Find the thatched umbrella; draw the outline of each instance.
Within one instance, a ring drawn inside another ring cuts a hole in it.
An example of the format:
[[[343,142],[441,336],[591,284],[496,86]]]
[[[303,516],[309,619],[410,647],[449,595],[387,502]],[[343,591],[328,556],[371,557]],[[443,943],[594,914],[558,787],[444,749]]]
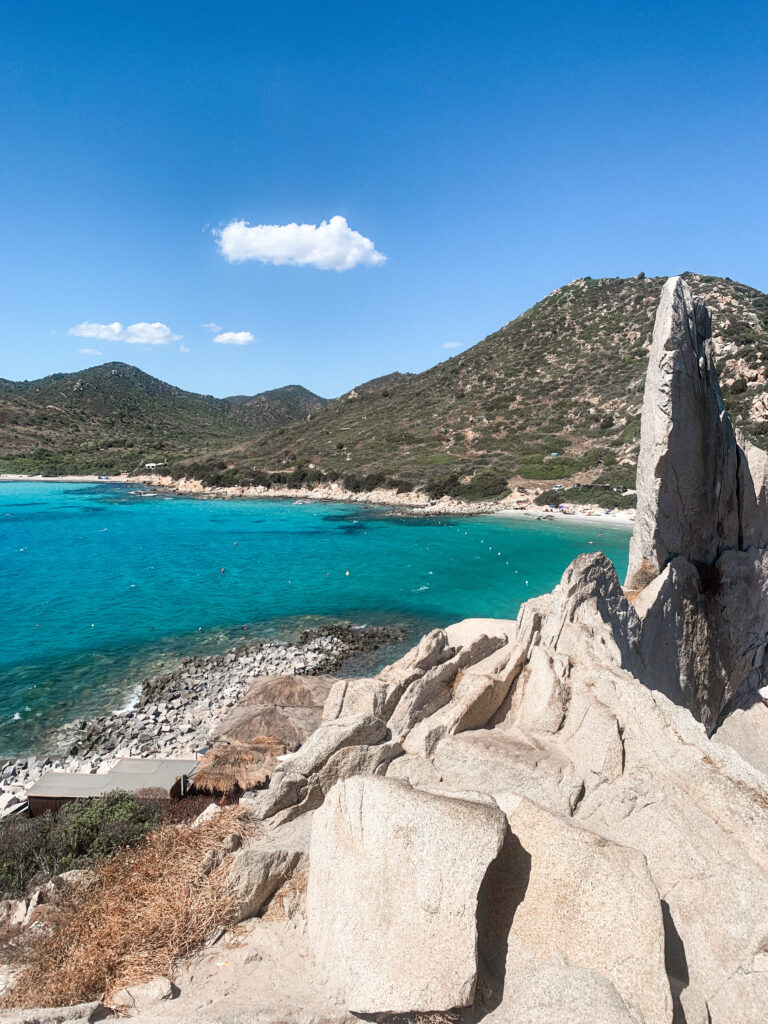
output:
[[[272,773],[279,762],[278,757],[286,753],[286,747],[271,736],[260,736],[246,742],[231,740],[223,741],[210,748],[202,759],[192,781],[191,790],[196,793],[227,794],[262,788],[268,783]]]

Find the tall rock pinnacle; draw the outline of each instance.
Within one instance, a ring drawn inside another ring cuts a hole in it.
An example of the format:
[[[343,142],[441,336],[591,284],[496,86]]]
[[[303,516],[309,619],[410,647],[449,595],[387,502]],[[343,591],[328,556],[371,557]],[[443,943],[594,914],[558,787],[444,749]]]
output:
[[[768,455],[744,440],[739,444],[723,402],[715,370],[710,317],[702,301],[694,299],[687,284],[678,276],[665,282],[657,314],[645,387],[637,481],[637,510],[625,589],[641,622],[637,650],[642,663],[633,670],[648,685],[687,707],[711,732],[721,714],[742,688],[757,689],[768,680],[768,509],[766,505]]]
[[[637,481],[638,501],[626,586],[630,591],[639,590],[658,575],[672,558],[681,554],[700,567],[713,564],[724,549],[741,549],[739,482],[740,455],[729,416],[725,411],[714,365],[710,315],[702,301],[694,299],[686,282],[675,276],[665,283],[657,313],[645,387]]]

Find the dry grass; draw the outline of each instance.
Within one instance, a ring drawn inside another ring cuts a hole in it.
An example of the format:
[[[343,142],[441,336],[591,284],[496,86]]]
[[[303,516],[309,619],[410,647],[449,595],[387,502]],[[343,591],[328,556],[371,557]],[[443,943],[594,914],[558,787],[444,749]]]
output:
[[[308,871],[297,871],[277,890],[260,916],[264,921],[281,921],[292,918],[295,914],[299,912],[305,901],[308,881]]]
[[[227,885],[228,862],[206,875],[200,870],[204,855],[235,831],[245,838],[259,829],[239,807],[231,807],[195,830],[186,825],[166,826],[150,834],[139,847],[122,850],[98,871],[98,883],[84,892],[74,892],[63,905],[53,933],[30,942],[25,954],[25,961],[12,989],[0,1001],[0,1008],[69,1005],[103,997],[108,1003],[111,994],[123,987],[142,983],[157,975],[171,977],[176,963],[202,946],[215,928],[228,924],[232,914],[232,898]]]

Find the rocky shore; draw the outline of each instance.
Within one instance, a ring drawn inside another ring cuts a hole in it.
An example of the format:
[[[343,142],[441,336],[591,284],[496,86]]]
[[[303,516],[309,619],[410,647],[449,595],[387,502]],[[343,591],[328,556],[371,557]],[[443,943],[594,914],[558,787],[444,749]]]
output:
[[[92,773],[108,771],[120,757],[191,757],[204,746],[220,721],[234,706],[257,677],[275,675],[310,675],[335,672],[350,659],[403,639],[404,630],[388,627],[357,627],[344,623],[303,632],[293,643],[265,642],[239,646],[223,655],[183,659],[174,671],[144,680],[131,707],[90,720],[77,720],[54,735],[50,753],[0,762],[0,816],[20,807],[30,786],[49,770]]]

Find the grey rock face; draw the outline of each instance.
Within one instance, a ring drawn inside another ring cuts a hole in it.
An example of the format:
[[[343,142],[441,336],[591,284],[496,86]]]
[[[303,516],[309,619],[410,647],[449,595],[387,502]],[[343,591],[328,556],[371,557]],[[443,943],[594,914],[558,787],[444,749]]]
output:
[[[564,956],[569,964],[599,972],[613,984],[626,1006],[640,1014],[647,1024],[668,1024],[672,1014],[670,988],[665,969],[665,939],[661,904],[644,856],[636,850],[605,839],[517,795],[507,793],[496,798],[510,825],[510,836],[499,859],[493,864],[482,890],[480,915],[488,967],[506,946],[505,963],[495,963],[497,977],[504,977],[503,987],[514,989],[532,979],[554,954]],[[586,886],[574,880],[589,880]]]
[[[485,872],[500,850],[507,828],[505,818],[495,805],[429,794],[389,778],[359,777],[335,785],[313,819],[307,910],[309,934],[319,973],[333,996],[355,1013],[402,1013],[451,1009],[473,1003],[476,982],[477,898]]]
[[[641,660],[621,664],[646,683],[689,709],[711,732],[752,671],[760,669],[768,636],[768,558],[768,455],[744,440],[739,445],[722,399],[714,366],[709,315],[681,278],[672,278],[664,286],[656,320],[645,389],[637,482],[638,502],[626,584],[641,622],[639,640],[628,639]]]
[[[697,564],[711,565],[722,550],[740,548],[740,523],[737,478],[739,455],[730,418],[724,408],[714,365],[710,318],[705,306],[693,298],[687,284],[680,278],[670,278],[663,288],[655,324],[644,397],[637,485],[638,500],[627,582],[628,590],[640,589],[654,578],[672,557],[682,554]]]
[[[639,1024],[640,1018],[629,1010],[616,989],[606,977],[596,972],[568,965],[564,958],[554,959],[513,991],[499,1009],[485,1018],[488,1024]]]

